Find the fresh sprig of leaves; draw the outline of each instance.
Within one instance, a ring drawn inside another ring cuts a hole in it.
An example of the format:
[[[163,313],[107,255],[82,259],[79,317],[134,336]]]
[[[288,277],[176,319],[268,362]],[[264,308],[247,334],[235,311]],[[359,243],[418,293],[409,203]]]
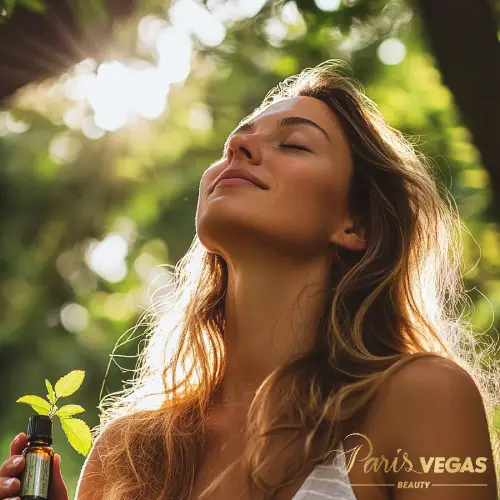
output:
[[[47,400],[35,395],[27,395],[19,398],[16,402],[29,404],[39,415],[47,415],[51,419],[56,415],[59,419],[63,430],[71,446],[79,453],[85,456],[88,454],[92,445],[92,439],[90,429],[83,420],[76,418],[72,416],[86,411],[80,405],[70,404],[59,407],[56,405],[60,398],[67,397],[73,394],[80,388],[85,376],[85,372],[81,370],[73,370],[66,375],[60,378],[53,387],[46,378],[45,383],[47,390]]]

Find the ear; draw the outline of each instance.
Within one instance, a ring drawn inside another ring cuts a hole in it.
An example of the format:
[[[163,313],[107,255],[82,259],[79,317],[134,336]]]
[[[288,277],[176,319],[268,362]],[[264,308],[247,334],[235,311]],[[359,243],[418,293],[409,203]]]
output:
[[[331,242],[350,250],[355,251],[361,251],[366,249],[367,243],[366,239],[364,238],[365,232],[365,228],[359,223],[353,223],[352,221],[348,221],[345,225],[340,227],[332,236]]]

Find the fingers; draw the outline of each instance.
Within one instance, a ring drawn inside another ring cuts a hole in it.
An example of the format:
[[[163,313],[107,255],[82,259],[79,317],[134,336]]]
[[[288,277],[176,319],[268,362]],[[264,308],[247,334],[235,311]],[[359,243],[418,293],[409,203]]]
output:
[[[11,456],[4,462],[0,468],[0,498],[5,499],[15,497],[20,494],[20,481],[18,477],[24,469],[25,463],[25,459],[21,454],[26,445],[27,439],[25,434],[21,433],[11,442]]]
[[[0,477],[14,477],[18,475],[24,468],[25,462],[25,458],[21,455],[13,455],[4,462],[0,468]]]
[[[13,440],[11,444],[11,455],[21,455],[21,454],[27,443],[27,437],[25,433],[19,433]]]
[[[8,478],[12,478],[17,476],[21,473],[24,468],[25,464],[25,458],[21,455],[13,455],[4,462],[0,468],[0,482],[5,482]]]
[[[53,464],[53,473],[51,487],[50,498],[54,500],[69,500],[68,491],[61,473],[60,463],[61,459],[60,455],[55,454]]]
[[[5,498],[18,496],[20,492],[20,482],[18,478],[12,477],[0,477],[0,498]]]
[[[10,500],[18,497],[20,493],[20,482],[19,477],[25,466],[25,458],[21,454],[27,443],[27,435],[21,432],[11,443],[11,456],[4,462],[0,468],[0,499]],[[55,500],[69,500],[68,491],[61,472],[60,463],[60,455],[54,454],[50,499]]]
[[[25,463],[25,459],[21,454],[26,445],[27,439],[25,434],[21,433],[11,442],[11,456],[0,466],[0,498],[5,499],[11,497],[16,497],[20,492],[20,481],[18,477],[24,469]]]

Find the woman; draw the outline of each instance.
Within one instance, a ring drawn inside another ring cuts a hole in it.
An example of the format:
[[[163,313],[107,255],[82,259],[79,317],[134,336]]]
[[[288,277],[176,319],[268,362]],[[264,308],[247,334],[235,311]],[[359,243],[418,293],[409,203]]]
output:
[[[286,80],[267,95],[263,103],[228,137],[222,158],[206,170],[201,180],[196,218],[197,239],[176,270],[176,285],[158,311],[153,309],[151,334],[132,387],[109,399],[93,448],[81,473],[77,500],[174,499],[246,499],[309,500],[327,498],[348,500],[497,499],[496,479],[488,423],[499,394],[490,387],[499,381],[497,364],[487,372],[477,369],[474,341],[462,319],[455,315],[454,306],[463,296],[455,231],[461,227],[459,217],[445,202],[425,160],[397,130],[386,124],[373,102],[365,96],[357,82],[341,74],[341,62],[331,60]],[[55,466],[53,500],[67,499],[58,459]],[[230,174],[251,181],[219,181]],[[13,486],[0,498],[16,494]],[[350,461],[349,471],[337,466]]]

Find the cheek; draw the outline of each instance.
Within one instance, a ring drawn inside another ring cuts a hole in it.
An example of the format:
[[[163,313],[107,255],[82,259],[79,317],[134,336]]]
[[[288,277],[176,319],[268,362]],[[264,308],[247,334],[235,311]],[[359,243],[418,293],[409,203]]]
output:
[[[199,220],[206,210],[207,200],[208,195],[211,184],[216,177],[216,175],[211,175],[205,171],[200,181],[195,219],[195,224],[197,228],[198,226]]]
[[[332,211],[338,210],[343,198],[343,187],[340,179],[336,179],[331,170],[331,164],[326,169],[316,165],[297,165],[289,169],[280,176],[280,181],[277,188],[275,200],[275,208],[280,211],[288,213],[288,217],[302,221],[312,227],[324,226],[325,222],[331,221]]]
[[[225,162],[223,159],[219,159],[206,168],[201,177],[200,182],[200,190],[205,191],[210,187],[217,177],[219,175],[224,171],[225,167]]]
[[[206,192],[215,180],[216,178],[223,170],[222,168],[216,168],[218,164],[214,164],[216,165],[210,167],[204,171],[200,180],[200,192],[206,196]]]

